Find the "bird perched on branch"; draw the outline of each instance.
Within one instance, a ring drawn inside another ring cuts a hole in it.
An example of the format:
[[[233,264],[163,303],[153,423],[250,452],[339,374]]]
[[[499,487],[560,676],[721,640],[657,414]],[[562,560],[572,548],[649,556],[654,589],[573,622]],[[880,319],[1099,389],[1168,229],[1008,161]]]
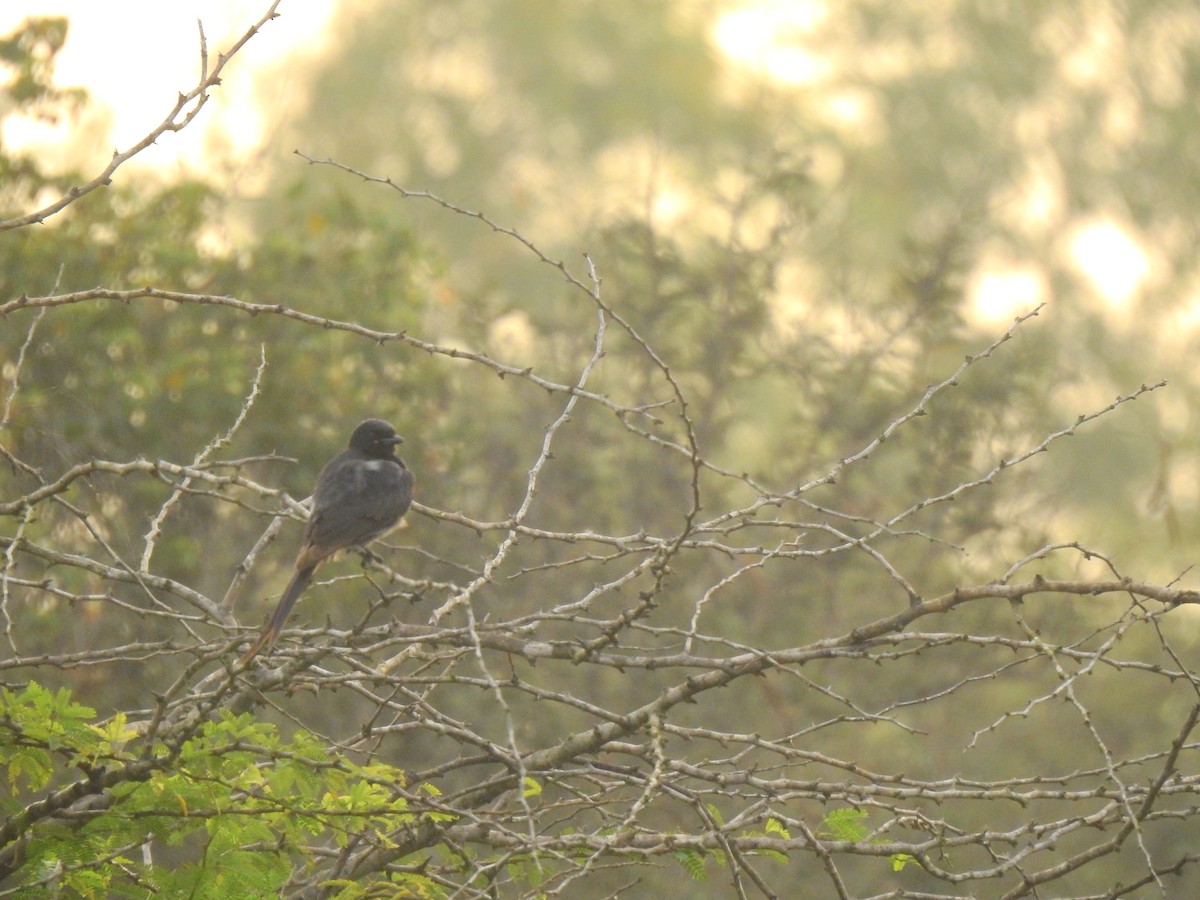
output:
[[[312,509],[295,563],[295,573],[285,589],[271,617],[238,664],[245,664],[261,651],[274,645],[293,605],[309,584],[317,567],[342,549],[362,548],[394,527],[411,505],[414,475],[395,454],[395,447],[403,442],[391,424],[379,419],[367,419],[355,428],[350,437],[348,448],[329,461],[319,474],[312,498]]]

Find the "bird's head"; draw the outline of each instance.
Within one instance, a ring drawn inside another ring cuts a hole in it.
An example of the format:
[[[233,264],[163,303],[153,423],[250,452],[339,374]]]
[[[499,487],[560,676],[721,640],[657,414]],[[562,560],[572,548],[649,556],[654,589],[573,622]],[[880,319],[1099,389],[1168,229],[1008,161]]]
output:
[[[404,442],[403,438],[398,435],[394,427],[386,421],[372,418],[364,421],[355,428],[349,440],[349,447],[370,456],[388,459],[394,455],[394,447]]]

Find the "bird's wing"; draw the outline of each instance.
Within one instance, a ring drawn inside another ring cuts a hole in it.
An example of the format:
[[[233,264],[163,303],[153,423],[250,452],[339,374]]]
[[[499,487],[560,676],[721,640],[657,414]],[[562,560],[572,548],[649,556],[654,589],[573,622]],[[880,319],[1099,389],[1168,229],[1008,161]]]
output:
[[[314,493],[313,510],[305,536],[306,543],[334,550],[363,544],[393,526],[409,507],[412,497],[413,477],[409,471],[392,460],[366,459],[347,451],[333,460],[321,473]]]

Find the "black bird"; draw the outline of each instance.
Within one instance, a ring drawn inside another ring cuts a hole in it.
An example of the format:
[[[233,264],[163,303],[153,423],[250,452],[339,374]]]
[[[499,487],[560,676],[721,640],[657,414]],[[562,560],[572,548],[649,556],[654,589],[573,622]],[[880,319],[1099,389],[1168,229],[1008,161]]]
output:
[[[390,424],[379,419],[367,419],[355,428],[350,437],[348,448],[332,459],[320,472],[313,494],[312,509],[295,564],[296,572],[284,591],[274,612],[250,648],[239,660],[239,664],[248,663],[260,650],[274,646],[293,605],[309,584],[317,567],[338,551],[354,547],[362,548],[394,527],[411,505],[414,475],[395,454],[394,447],[404,441]]]

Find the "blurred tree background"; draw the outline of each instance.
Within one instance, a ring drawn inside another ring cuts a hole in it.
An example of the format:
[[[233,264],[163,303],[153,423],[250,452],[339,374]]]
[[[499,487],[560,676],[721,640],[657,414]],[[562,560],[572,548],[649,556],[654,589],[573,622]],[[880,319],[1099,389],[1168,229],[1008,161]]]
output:
[[[482,2],[365,5],[341,20],[337,52],[314,74],[306,114],[282,125],[278,144],[432,192],[512,226],[557,258],[591,251],[636,327],[670,336],[667,358],[699,381],[704,446],[726,462],[765,476],[792,478],[835,455],[1013,316],[1047,300],[1050,305],[1005,374],[960,394],[970,427],[957,418],[925,448],[937,456],[900,478],[954,477],[987,453],[1013,448],[1055,419],[1145,380],[1171,379],[1172,394],[1101,427],[1080,441],[1107,453],[1059,454],[1042,474],[1021,524],[1037,532],[1054,520],[1085,541],[1119,542],[1123,556],[1168,577],[1190,564],[1195,525],[1177,510],[1193,505],[1190,348],[1194,310],[1195,111],[1191,102],[1195,15],[1188,3],[947,3],[935,13],[920,4],[528,3],[516,7]],[[534,265],[470,220],[396,201],[394,194],[284,163],[275,168],[275,187],[253,205],[257,232],[272,232],[296,215],[278,196],[300,197],[309,213],[349,202],[408,227],[443,260],[428,313],[443,332],[479,345],[525,340],[546,364],[561,360],[573,315]],[[993,545],[984,520],[967,532]],[[860,389],[847,405],[845,385]]]
[[[614,326],[590,389],[625,404],[671,399],[671,387],[634,335],[647,339],[688,398],[688,417],[704,459],[749,480],[692,472],[687,456],[628,438],[619,418],[588,405],[561,434],[539,492],[538,528],[619,535],[680,533],[696,478],[707,513],[753,504],[759,484],[787,492],[866,444],[957,366],[1042,302],[1042,312],[871,459],[806,495],[808,520],[859,538],[921,501],[953,490],[1140,384],[1167,379],[1170,386],[1107,417],[987,488],[910,515],[877,546],[927,596],[968,582],[998,579],[1013,562],[1051,542],[1076,541],[1117,558],[1124,573],[1145,580],[1193,582],[1200,447],[1191,410],[1200,407],[1196,370],[1200,10],[1190,0],[1128,3],[1115,0],[743,3],[720,0],[495,3],[490,0],[345,1],[327,54],[309,70],[286,61],[263,82],[291,78],[306,100],[300,114],[272,124],[259,191],[239,195],[217,179],[119,179],[43,225],[0,234],[0,300],[90,289],[156,287],[276,305],[475,352],[569,385],[592,351],[596,308],[515,241],[471,217],[291,154],[291,149],[485,214],[585,280],[587,251],[628,330]],[[491,522],[513,514],[561,397],[480,366],[227,308],[102,301],[38,319],[13,313],[0,326],[6,386],[27,343],[18,396],[0,438],[7,453],[53,476],[81,459],[189,458],[236,418],[264,355],[261,395],[225,455],[258,458],[246,471],[300,499],[356,421],[377,414],[398,425],[423,505]],[[793,647],[909,602],[868,556],[843,554],[764,565],[705,608],[705,628],[746,647]],[[1072,744],[1012,730],[963,756],[978,721],[966,696],[951,706],[915,710],[910,731],[822,733],[820,750],[882,770],[998,777],[1000,772],[1073,770]],[[192,502],[157,548],[156,571],[217,598],[275,510]],[[177,622],[47,602],[7,611],[11,655],[89,646],[97,630],[128,629],[127,640],[184,639]],[[54,87],[51,72],[67,23],[36,19],[0,46],[8,79],[0,115],[71,115],[87,99]],[[843,712],[810,687],[845,678],[832,661],[794,680],[736,687],[707,726],[748,734],[775,720],[801,727]],[[561,547],[528,543],[513,566],[536,577],[492,584],[478,614],[515,618],[588,593],[595,571],[561,566]],[[471,574],[500,539],[432,517],[410,516],[406,575],[448,583]],[[126,709],[181,670],[175,656],[55,675],[101,711]],[[687,629],[698,597],[736,566],[710,553],[683,552],[653,617],[656,627]],[[0,146],[0,218],[23,212],[81,179]],[[960,647],[932,667],[909,660],[902,678],[842,685],[855,702],[876,710],[959,681]],[[163,491],[147,482],[92,519],[119,556],[134,560]],[[1118,602],[1040,606],[1027,612],[1048,635],[1093,616],[1098,629],[1121,613]],[[288,548],[255,570],[236,617],[253,625],[286,575]],[[295,696],[287,714],[331,732],[356,725],[361,708]],[[390,758],[405,769],[433,765],[444,748],[417,736]],[[30,537],[83,533],[68,511],[55,510],[26,525]],[[1095,577],[1096,562],[1073,556],[1039,564],[1045,576]],[[303,602],[302,619],[358,619],[316,591]],[[521,720],[534,746],[568,727],[553,711]],[[611,674],[610,693],[650,698],[662,683]],[[486,729],[492,698],[483,693],[448,708]],[[1194,652],[1186,610],[1160,623],[1176,646]],[[1033,690],[1018,677],[987,688],[1018,709]],[[690,438],[679,415],[663,413],[655,437],[684,445]],[[793,897],[819,890],[821,870],[796,863]],[[882,862],[855,889],[887,891],[898,879]],[[1124,750],[1148,738],[1144,721],[1107,736]],[[1008,609],[972,609],[972,622],[1004,631]],[[807,528],[801,546],[835,546],[840,538]],[[1093,698],[1118,721],[1127,696]],[[398,613],[423,622],[434,596]],[[1121,875],[1118,858],[1081,892]],[[625,882],[597,872],[597,897]],[[643,885],[671,884],[677,873],[649,872]],[[692,896],[727,896],[715,879]],[[760,545],[761,533],[726,538]]]

